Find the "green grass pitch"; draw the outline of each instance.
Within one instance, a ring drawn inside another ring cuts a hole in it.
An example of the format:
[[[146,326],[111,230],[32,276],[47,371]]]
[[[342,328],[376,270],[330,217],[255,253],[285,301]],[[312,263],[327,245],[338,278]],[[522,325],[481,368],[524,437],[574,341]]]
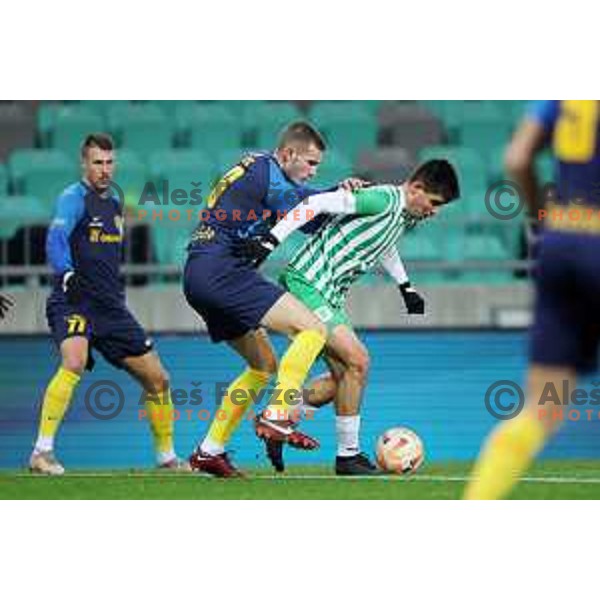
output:
[[[192,474],[167,474],[156,471],[102,471],[96,472],[72,471],[60,478],[54,478],[31,475],[25,472],[0,471],[0,499],[371,499],[459,499],[471,467],[468,463],[428,464],[416,474],[409,477],[387,476],[374,478],[336,478],[329,467],[294,468],[285,474],[276,476],[265,470],[249,470],[244,480],[218,480]],[[600,461],[541,461],[530,470],[511,496],[516,499],[600,499]]]

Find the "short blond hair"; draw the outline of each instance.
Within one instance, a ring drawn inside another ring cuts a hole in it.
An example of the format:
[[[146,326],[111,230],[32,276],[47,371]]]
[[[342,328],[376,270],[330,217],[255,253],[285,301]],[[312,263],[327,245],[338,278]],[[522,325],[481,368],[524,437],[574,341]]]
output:
[[[326,143],[321,133],[312,125],[305,121],[297,121],[290,124],[283,129],[279,136],[277,148],[279,150],[289,146],[297,144],[306,145],[313,144],[321,151],[326,150]]]

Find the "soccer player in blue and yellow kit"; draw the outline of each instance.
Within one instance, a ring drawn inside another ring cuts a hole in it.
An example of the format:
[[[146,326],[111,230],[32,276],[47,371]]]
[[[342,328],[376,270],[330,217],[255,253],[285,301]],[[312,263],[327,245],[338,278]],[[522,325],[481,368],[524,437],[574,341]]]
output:
[[[255,422],[256,432],[260,438],[280,440],[300,449],[315,449],[319,443],[295,428],[291,417],[307,374],[325,344],[326,329],[322,322],[298,300],[279,286],[266,279],[243,258],[237,255],[237,247],[250,237],[265,234],[276,221],[316,191],[304,185],[316,172],[326,145],[319,132],[306,122],[295,122],[283,131],[275,152],[248,156],[223,176],[207,199],[209,217],[194,231],[184,274],[184,292],[189,304],[204,319],[213,342],[225,341],[247,361],[247,369],[229,386],[220,408],[227,416],[225,420],[214,419],[206,437],[190,457],[192,469],[227,478],[238,474],[224,450],[226,442],[244,414],[244,408],[229,397],[233,390],[255,396],[275,374],[277,383],[268,408]],[[262,326],[294,338],[278,367],[273,350]],[[351,188],[362,183],[350,179],[339,184]]]
[[[57,200],[55,216],[48,231],[47,256],[54,273],[54,285],[47,302],[47,319],[54,339],[60,349],[62,360],[61,365],[47,387],[43,401],[38,436],[30,461],[30,467],[33,472],[51,475],[62,475],[65,469],[54,456],[54,441],[57,431],[85,369],[93,366],[91,351],[93,347],[110,363],[129,372],[141,385],[146,395],[146,405],[154,440],[158,466],[171,469],[189,470],[188,464],[178,460],[173,447],[173,429],[172,408],[167,374],[143,329],[126,307],[124,287],[119,272],[122,251],[123,233],[122,205],[111,189],[115,164],[112,139],[106,134],[91,134],[83,141],[81,153],[83,178],[65,189]]]
[[[551,385],[560,391],[566,381],[569,389],[574,389],[578,374],[596,370],[598,346],[600,339],[600,272],[597,265],[600,251],[600,104],[597,100],[568,100],[564,101],[541,101],[533,104],[526,118],[516,132],[506,153],[506,167],[516,183],[520,185],[531,207],[535,208],[539,189],[533,171],[535,155],[549,142],[556,162],[556,192],[551,203],[546,204],[541,215],[545,217],[537,251],[538,259],[535,277],[536,298],[530,344],[530,365],[527,384],[527,403],[520,415],[497,426],[488,439],[476,465],[473,478],[465,490],[465,499],[497,499],[508,494],[557,426],[551,411],[541,406],[544,389]]]

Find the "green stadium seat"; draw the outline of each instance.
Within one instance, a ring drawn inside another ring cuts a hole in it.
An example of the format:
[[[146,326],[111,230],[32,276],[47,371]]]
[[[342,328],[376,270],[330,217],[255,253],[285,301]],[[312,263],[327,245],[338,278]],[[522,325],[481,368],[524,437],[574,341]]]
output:
[[[18,194],[35,196],[52,207],[56,198],[64,189],[68,185],[78,179],[78,161],[57,150],[48,150],[24,149],[14,151],[9,158],[9,169],[15,190]]]
[[[10,239],[17,232],[19,228],[32,225],[41,225],[46,224],[50,221],[52,212],[49,205],[32,196],[12,195],[0,195],[0,238]]]
[[[315,103],[311,108],[310,118],[324,135],[329,147],[347,156],[354,161],[362,150],[373,148],[377,145],[378,127],[376,115],[371,113],[359,104],[343,101],[324,101]]]
[[[158,183],[159,198],[162,199],[162,181],[168,181],[169,205],[157,206],[149,202],[145,207],[149,210],[162,210],[163,218],[152,222],[152,233],[155,252],[158,262],[162,264],[181,264],[185,253],[185,249],[191,232],[197,223],[196,214],[201,209],[217,175],[216,167],[207,154],[196,150],[173,150],[155,153],[151,156],[150,165],[153,180]],[[191,195],[196,188],[192,184],[200,182],[200,189],[202,204],[196,204],[196,199]],[[178,189],[185,191],[187,197],[173,201],[172,193]],[[168,217],[169,211],[178,211],[179,218],[175,220]],[[188,215],[187,210],[193,210],[192,218]]]
[[[354,173],[357,175],[375,183],[383,183],[398,182],[406,180],[415,165],[415,158],[409,151],[404,148],[394,146],[392,147],[381,147],[374,149],[361,152],[354,166]],[[327,153],[325,158],[327,161]]]
[[[490,105],[501,114],[503,119],[513,128],[520,122],[525,113],[528,102],[521,100],[485,100],[480,103]]]
[[[399,251],[403,259],[410,261],[438,261],[443,260],[443,254],[440,244],[436,244],[434,240],[429,236],[418,229],[406,233],[399,239]]]
[[[4,164],[0,163],[0,195],[2,196],[8,194],[9,189],[9,179],[7,167]]]
[[[140,203],[148,177],[148,170],[138,154],[128,149],[121,149],[116,151],[116,168],[114,174],[114,181],[121,189],[124,196],[125,206],[133,210],[141,208]]]
[[[433,146],[444,143],[446,137],[444,128],[439,118],[435,115],[425,106],[416,102],[388,102],[382,105],[378,113],[379,133],[378,137],[380,145],[405,148],[414,155],[427,146]]]
[[[461,188],[462,200],[486,187],[487,176],[485,160],[475,150],[458,146],[431,146],[424,149],[419,152],[419,162],[434,159],[447,159],[457,170]]]
[[[199,103],[198,105],[178,110],[176,118],[177,129],[187,145],[196,150],[203,150],[216,157],[223,149],[239,148],[241,144],[242,133],[240,120],[233,112],[224,107],[222,103]]]
[[[251,106],[261,106],[268,102],[264,100],[209,100],[211,101],[204,100],[199,103],[206,106],[219,106],[225,109],[229,113],[234,115],[238,120],[242,120],[244,112]]]
[[[135,103],[129,100],[82,100],[78,103],[84,107],[99,115],[106,120],[112,110],[119,107],[126,108]]]
[[[195,100],[152,100],[144,103],[144,104],[156,106],[167,118],[173,120],[176,116],[178,111],[184,110],[189,107],[191,109],[199,103]]]
[[[177,224],[169,221],[158,222],[152,223],[152,236],[154,252],[158,263],[162,265],[176,265],[182,267],[186,256],[186,249],[193,231],[196,224],[185,219]]]
[[[150,167],[153,180],[158,181],[168,180],[170,193],[177,189],[185,190],[189,198],[193,190],[198,189],[193,185],[197,182],[203,199],[207,196],[219,176],[219,172],[211,158],[207,153],[195,150],[180,149],[153,153],[150,160]],[[192,202],[196,201],[191,197]]]
[[[38,140],[41,146],[47,148],[51,146],[51,133],[54,127],[56,118],[56,114],[64,108],[66,104],[62,102],[43,102],[38,107],[36,115],[36,125]]]
[[[511,119],[514,124],[518,125],[526,115],[527,111],[530,101],[522,100],[513,100],[511,101],[507,101],[509,104],[509,110]]]
[[[472,104],[465,112],[462,121],[458,126],[458,137],[462,146],[476,150],[483,156],[488,157],[498,146],[506,144],[509,140],[513,125],[494,104],[482,102]]]
[[[450,140],[456,139],[457,130],[463,120],[465,112],[467,108],[468,101],[456,100],[426,100],[418,102],[427,107],[429,111],[441,121],[445,128]]]
[[[326,152],[323,156],[323,160],[318,169],[316,177],[308,182],[308,186],[316,188],[327,188],[335,185],[342,180],[353,175],[353,168],[351,160],[341,153],[332,150]]]
[[[286,101],[275,101],[277,102],[249,103],[244,109],[242,115],[242,123],[244,131],[244,139],[246,143],[254,147],[269,150],[275,148],[278,135],[284,126],[292,122],[301,119],[302,115],[295,105]]]
[[[469,234],[463,231],[454,239],[455,243],[450,250],[450,258],[459,261],[479,261],[491,263],[508,260],[512,258],[507,250],[496,235],[483,233],[479,234]],[[503,284],[511,282],[513,278],[512,273],[507,271],[483,269],[479,270],[466,270],[458,276],[461,283]]]
[[[501,186],[493,189],[489,188],[483,188],[470,196],[464,203],[466,208],[466,218],[462,224],[467,234],[483,234],[492,235],[499,239],[512,258],[517,259],[521,233],[525,216],[525,209],[512,218],[505,220],[495,217],[489,210],[485,200],[489,189],[490,193],[489,201],[493,208],[501,214],[511,215],[511,202],[517,203],[512,207],[513,211],[518,205],[518,198],[507,195],[514,190],[508,188],[503,192]],[[495,197],[498,193],[501,194],[498,198],[500,205],[496,205]]]
[[[38,112],[38,126],[40,130],[40,138],[45,140],[47,146],[63,151],[69,155],[78,157],[81,145],[86,135],[103,130],[105,120],[88,108],[75,103],[71,103],[58,106],[53,106],[50,110]]]
[[[231,148],[229,149],[225,149],[218,153],[216,161],[216,165],[220,174],[222,174],[234,166],[242,159],[244,155],[250,154],[260,151],[252,148]]]
[[[408,261],[442,261],[447,260],[447,246],[448,238],[455,225],[452,218],[448,217],[447,213],[443,213],[420,224],[412,230],[408,231],[399,239],[398,248],[402,259]],[[436,284],[452,281],[453,275],[443,271],[434,271],[427,269],[421,270],[417,268],[417,275],[413,277],[411,271],[410,276],[418,283]]]
[[[357,101],[353,101],[361,106],[373,116],[377,117],[382,105],[384,102],[380,100],[361,100]]]
[[[146,155],[151,152],[166,149],[171,147],[174,135],[174,129],[172,123],[157,106],[149,103],[136,103],[138,104],[116,105],[111,107],[108,113],[108,123],[110,131],[116,136],[120,147],[138,152],[142,155]]]

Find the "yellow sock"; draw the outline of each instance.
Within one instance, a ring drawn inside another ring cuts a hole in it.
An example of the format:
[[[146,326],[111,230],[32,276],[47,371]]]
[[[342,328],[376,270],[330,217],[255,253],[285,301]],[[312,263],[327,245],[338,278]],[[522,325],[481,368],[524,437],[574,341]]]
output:
[[[326,338],[319,332],[315,330],[302,331],[297,335],[282,358],[277,377],[277,385],[271,401],[265,412],[266,417],[273,419],[285,419],[290,418],[290,413],[299,410],[300,402],[296,399],[291,397],[291,392],[302,395],[302,386],[312,366],[325,344]]]
[[[464,499],[496,499],[504,497],[509,493],[535,456],[543,447],[547,434],[541,422],[532,413],[524,412],[519,417],[499,425],[492,433],[479,457],[473,473],[473,480],[469,482],[464,495]]]
[[[245,412],[252,405],[252,394],[256,395],[270,380],[271,374],[262,371],[247,369],[229,386],[218,410],[214,416],[210,427],[202,445],[202,450],[211,453],[221,453],[238,426]],[[234,394],[232,399],[232,392],[241,390],[246,393]]]
[[[157,394],[147,394],[145,400],[145,404],[154,442],[155,449],[157,454],[159,464],[175,458],[173,442],[173,432],[174,428],[173,415],[173,405],[171,399],[169,389]]]
[[[50,382],[46,389],[42,407],[38,436],[35,448],[38,451],[49,451],[53,449],[54,438],[72,398],[75,390],[80,380],[80,376],[76,373],[60,367]]]

